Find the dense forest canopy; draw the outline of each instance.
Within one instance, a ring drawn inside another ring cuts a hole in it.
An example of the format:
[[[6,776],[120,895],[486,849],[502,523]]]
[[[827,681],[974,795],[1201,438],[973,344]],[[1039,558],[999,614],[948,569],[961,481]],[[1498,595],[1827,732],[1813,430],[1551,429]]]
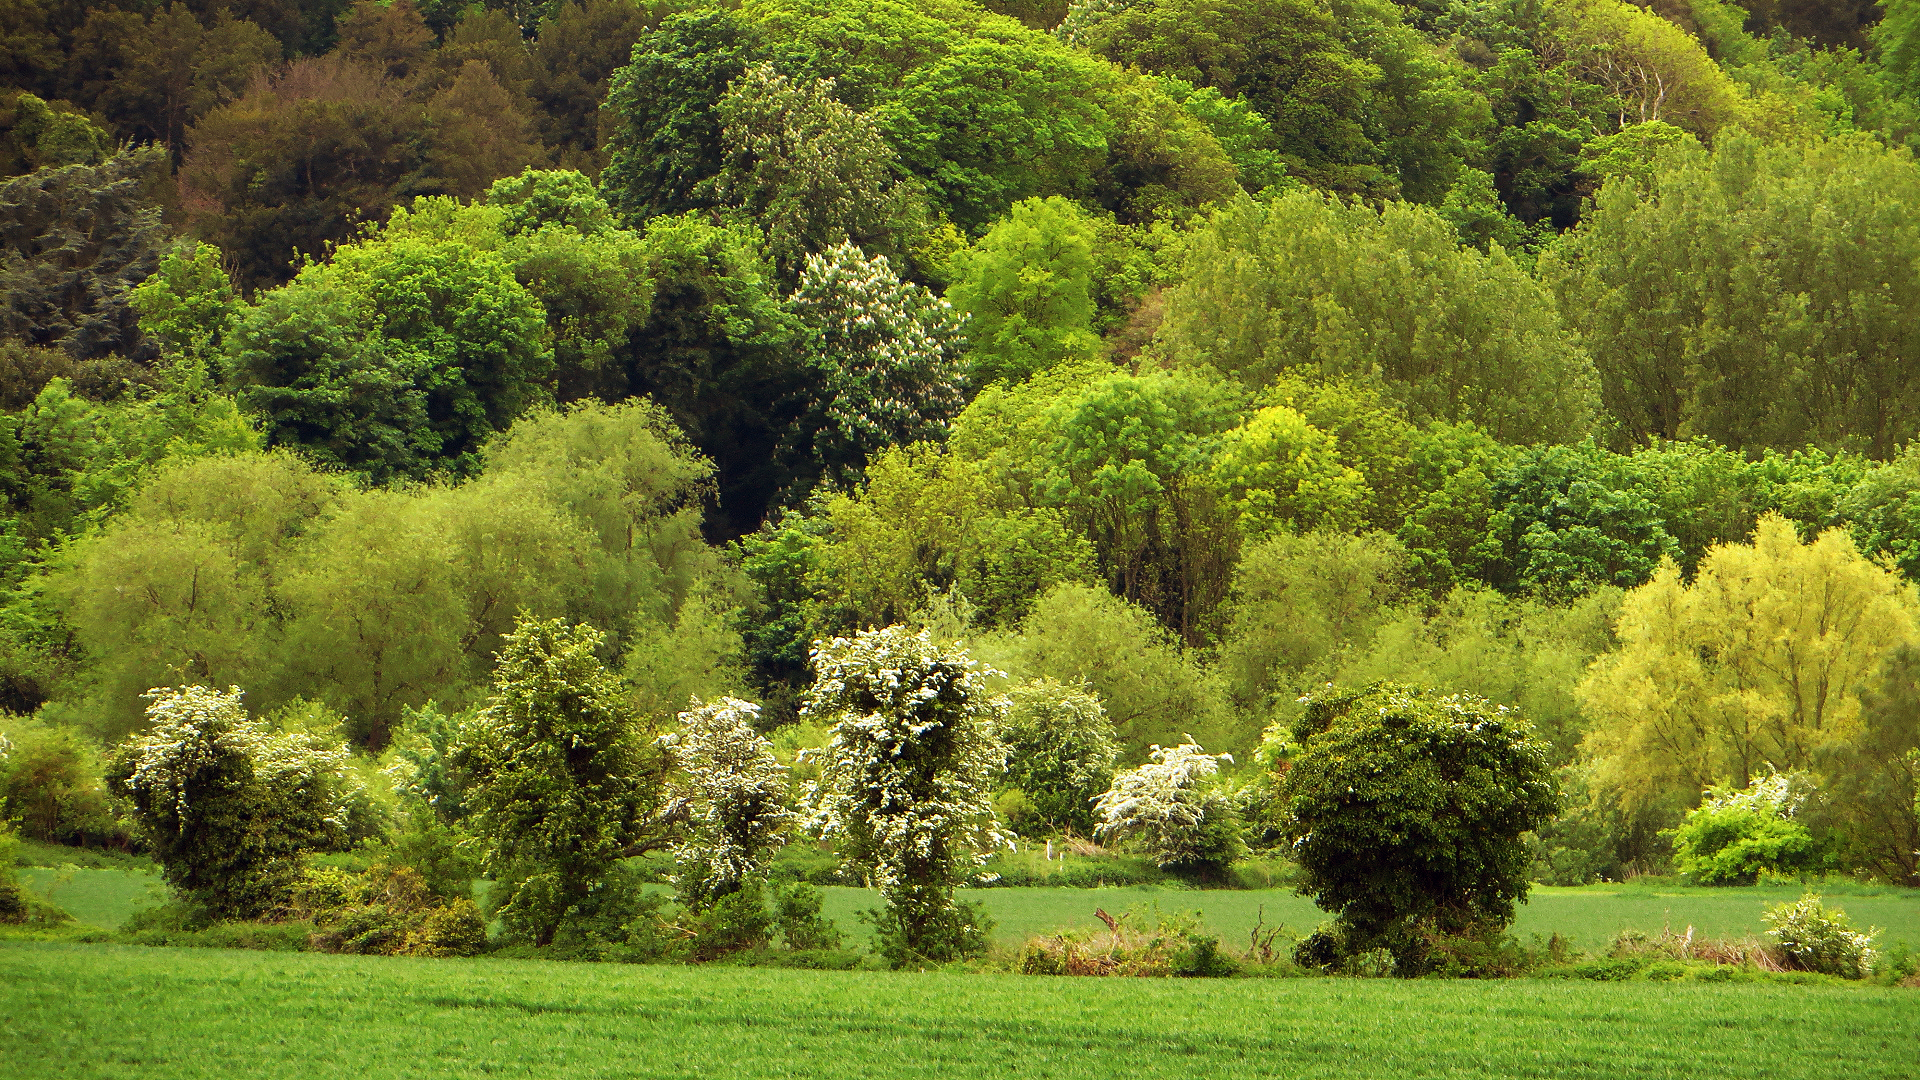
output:
[[[816,643],[904,624],[895,647],[1013,704],[953,706],[970,726],[1010,707],[1009,737],[1086,746],[1095,766],[1025,767],[1029,812],[1082,832],[1115,767],[1168,768],[1178,736],[1277,776],[1306,693],[1392,681],[1478,694],[1530,717],[1568,801],[1534,836],[1535,871],[1574,883],[1662,863],[1674,824],[1712,788],[1801,773],[1824,794],[1804,813],[1832,866],[1920,883],[1914,785],[1920,769],[1920,164],[1920,0],[1071,0],[551,0],[547,2],[0,0],[0,703],[18,752],[79,760],[147,730],[150,687],[240,687],[263,724],[334,732],[364,756],[415,752],[455,715],[520,733],[532,722],[489,699],[502,655],[533,671],[538,644],[593,677],[585,725],[634,757],[610,715],[666,725],[698,694],[716,731],[820,736]],[[113,829],[97,790],[34,817],[46,837],[95,838]]]

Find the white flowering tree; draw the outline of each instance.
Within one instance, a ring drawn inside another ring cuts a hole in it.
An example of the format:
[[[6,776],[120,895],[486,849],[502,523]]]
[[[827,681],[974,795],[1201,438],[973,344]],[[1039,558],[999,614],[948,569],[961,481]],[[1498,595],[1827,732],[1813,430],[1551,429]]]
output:
[[[1011,841],[994,817],[990,791],[1004,764],[1004,750],[994,731],[1005,704],[987,690],[987,672],[960,647],[935,643],[929,633],[896,626],[817,643],[811,655],[817,679],[805,697],[801,717],[830,727],[829,744],[808,757],[819,762],[820,776],[807,790],[808,825],[816,834],[837,840],[848,863],[866,874],[888,906],[874,917],[884,951],[897,965],[920,959],[945,960],[984,947],[984,931],[973,908],[956,903],[952,892],[995,848]]]
[[[1104,840],[1136,839],[1162,866],[1218,876],[1238,851],[1239,843],[1232,803],[1214,781],[1221,762],[1233,762],[1229,754],[1210,755],[1190,740],[1173,747],[1151,746],[1148,764],[1116,774],[1110,788],[1095,801],[1096,835]]]
[[[925,229],[927,210],[914,181],[902,178],[894,152],[874,121],[834,99],[834,80],[789,79],[765,62],[750,66],[730,84],[713,114],[721,122],[725,159],[713,186],[721,201],[746,213],[764,230],[766,252],[783,287],[795,282],[806,256],[847,242],[872,250],[900,252]]]
[[[755,728],[759,705],[728,696],[710,704],[694,699],[692,708],[679,714],[680,729],[661,736],[658,742],[668,750],[680,774],[672,790],[675,807],[687,820],[686,836],[672,847],[677,866],[675,884],[694,907],[701,908],[764,874],[768,854],[785,842],[781,830],[798,816],[787,806],[787,768],[778,761],[769,741]]]
[[[149,730],[123,744],[106,771],[109,787],[131,804],[136,829],[175,890],[225,916],[246,917],[264,913],[281,903],[298,872],[301,853],[345,842],[350,801],[359,788],[349,769],[350,753],[337,742],[306,732],[282,732],[246,715],[239,687],[221,691],[202,686],[158,688],[147,693]]]
[[[865,464],[868,455],[882,447],[944,437],[949,423],[965,404],[966,366],[961,359],[963,315],[923,287],[902,280],[884,255],[868,256],[849,243],[807,258],[798,286],[786,304],[804,328],[803,359],[814,374],[807,414],[783,450],[789,456],[811,457],[850,476]],[[799,439],[809,439],[812,445],[796,445]]]

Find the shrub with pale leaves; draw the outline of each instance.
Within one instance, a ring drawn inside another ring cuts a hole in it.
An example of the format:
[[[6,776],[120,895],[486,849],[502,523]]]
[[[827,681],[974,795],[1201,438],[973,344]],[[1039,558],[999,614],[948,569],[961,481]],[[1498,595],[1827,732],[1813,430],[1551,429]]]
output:
[[[1761,916],[1770,927],[1766,934],[1776,943],[1783,958],[1802,969],[1854,979],[1863,978],[1872,967],[1876,956],[1873,941],[1880,931],[1875,928],[1863,933],[1855,929],[1843,910],[1826,908],[1818,895],[1808,894],[1796,902],[1772,905]]]
[[[694,906],[701,907],[740,888],[748,879],[764,876],[768,854],[786,841],[781,830],[797,816],[787,805],[788,769],[778,761],[770,742],[755,728],[759,705],[727,696],[710,704],[694,699],[691,708],[679,714],[680,729],[662,736],[657,741],[670,752],[680,774],[673,787],[673,799],[688,817],[687,835],[672,847],[677,862],[676,885]]]
[[[1211,755],[1190,740],[1173,747],[1152,746],[1147,764],[1116,775],[1110,788],[1095,801],[1096,835],[1104,840],[1135,839],[1163,866],[1222,871],[1238,847],[1231,801],[1214,782],[1221,762],[1233,762],[1230,754]]]

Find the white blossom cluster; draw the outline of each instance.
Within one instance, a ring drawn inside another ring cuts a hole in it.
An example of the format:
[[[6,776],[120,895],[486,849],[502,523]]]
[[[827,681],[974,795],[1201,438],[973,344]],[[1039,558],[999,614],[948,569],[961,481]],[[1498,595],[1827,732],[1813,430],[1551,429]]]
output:
[[[803,706],[802,717],[832,726],[829,745],[808,755],[820,763],[820,776],[807,790],[808,827],[819,835],[846,839],[853,857],[883,894],[957,881],[963,870],[979,866],[993,849],[1012,841],[993,815],[991,788],[1004,765],[1005,751],[994,732],[1005,702],[988,692],[988,672],[959,648],[936,645],[928,631],[895,626],[816,644],[812,657],[817,678]]]
[[[1095,801],[1096,836],[1103,838],[1142,837],[1161,866],[1183,862],[1194,854],[1197,832],[1211,814],[1223,813],[1229,805],[1226,797],[1205,782],[1217,774],[1221,761],[1232,763],[1231,754],[1210,755],[1190,740],[1174,747],[1151,746],[1148,764],[1117,774],[1109,790]]]
[[[679,870],[677,883],[696,896],[711,896],[724,887],[762,873],[768,852],[785,842],[780,830],[797,816],[787,805],[787,768],[779,763],[768,740],[753,726],[760,706],[728,696],[710,704],[694,699],[692,708],[679,714],[680,730],[661,736],[657,741],[669,751],[682,774],[674,789],[675,800],[686,806],[689,817],[688,836],[673,847]]]
[[[128,741],[132,767],[126,786],[131,790],[151,793],[153,805],[171,804],[182,818],[189,812],[188,795],[198,777],[229,754],[241,754],[250,762],[255,780],[298,785],[326,776],[336,782],[325,787],[338,795],[351,783],[349,750],[338,744],[328,746],[309,734],[280,732],[248,716],[242,705],[242,691],[236,685],[224,692],[198,685],[156,688],[143,695],[152,702],[147,708],[149,731]],[[344,827],[348,810],[344,798],[335,798],[322,816],[330,824]]]
[[[1084,47],[1089,45],[1088,33],[1102,22],[1135,6],[1136,0],[1071,0],[1064,18],[1052,31],[1053,36],[1065,44]]]
[[[862,454],[886,446],[940,437],[965,403],[966,367],[962,357],[964,315],[925,288],[901,280],[884,255],[866,257],[857,247],[845,243],[810,257],[787,306],[810,328],[806,346],[809,363],[819,374],[816,404],[826,423],[815,437],[816,449],[832,458],[851,450]]]
[[[1711,788],[1706,792],[1703,801],[1703,809],[1714,810],[1734,809],[1755,811],[1784,819],[1792,819],[1815,792],[1813,777],[1802,771],[1783,772],[1773,771],[1767,776],[1753,779],[1746,789]]]

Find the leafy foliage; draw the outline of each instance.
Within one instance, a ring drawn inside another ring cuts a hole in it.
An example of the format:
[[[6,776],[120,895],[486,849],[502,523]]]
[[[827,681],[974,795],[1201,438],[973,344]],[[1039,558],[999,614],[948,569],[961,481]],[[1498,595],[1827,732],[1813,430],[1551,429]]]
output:
[[[648,820],[661,796],[661,757],[623,711],[617,680],[593,653],[603,636],[591,627],[523,617],[504,641],[494,680],[495,693],[466,734],[464,761],[472,776],[469,800],[473,829],[486,843],[488,870],[506,878],[498,911],[503,919],[541,944],[550,943],[562,920],[579,909]]]
[[[1005,749],[994,732],[1005,704],[989,694],[982,669],[960,648],[937,645],[928,633],[895,626],[818,643],[811,656],[817,679],[806,695],[801,718],[831,727],[831,741],[819,753],[820,778],[809,786],[806,802],[809,829],[838,842],[842,857],[868,877],[888,907],[872,917],[891,960],[898,966],[920,959],[947,960],[985,945],[974,911],[953,901],[953,889],[1007,837],[993,816],[990,783],[1004,766]]]
[[[343,845],[347,841],[349,784],[346,749],[298,732],[279,732],[245,715],[237,688],[222,692],[199,686],[160,688],[148,694],[150,731],[123,744],[108,768],[107,781],[115,794],[129,801],[137,830],[174,889],[224,917],[254,917],[284,903],[300,872],[300,855],[309,850]]]
[[[1278,789],[1284,804],[1284,827],[1303,872],[1302,891],[1337,916],[1345,950],[1356,953],[1380,946],[1393,950],[1401,972],[1417,974],[1424,960],[1423,931],[1454,933],[1506,924],[1527,891],[1527,857],[1521,835],[1553,818],[1560,802],[1546,746],[1533,738],[1531,726],[1509,709],[1472,696],[1390,683],[1316,695],[1285,736],[1289,741]]]

